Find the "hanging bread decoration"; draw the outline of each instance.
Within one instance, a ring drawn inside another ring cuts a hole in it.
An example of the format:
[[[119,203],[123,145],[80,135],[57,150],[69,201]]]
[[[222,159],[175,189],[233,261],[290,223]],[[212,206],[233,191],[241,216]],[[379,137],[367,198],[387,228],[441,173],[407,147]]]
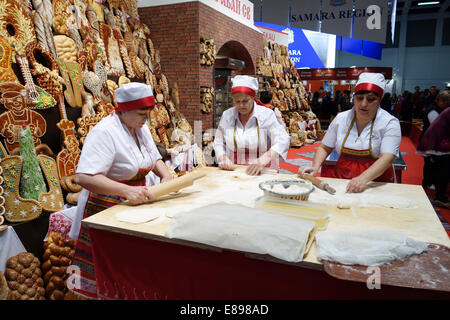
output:
[[[166,108],[161,104],[157,104],[156,108],[154,109],[157,109],[157,119],[158,127],[161,126],[165,126],[169,124],[170,122],[170,118]]]
[[[67,21],[69,21],[71,15],[73,16],[71,12],[70,5],[70,1],[60,0],[53,0],[52,4],[53,8],[53,18],[52,23],[53,29],[55,33],[68,36],[69,34],[68,30]]]
[[[0,165],[0,226],[5,222],[4,214],[6,210],[5,205],[4,191],[3,184],[4,181],[3,178],[3,169]],[[2,158],[1,156],[0,159]]]
[[[62,59],[58,59],[58,63],[60,71],[62,75],[66,86],[66,90],[64,91],[64,95],[68,104],[72,107],[82,107],[82,93],[84,90],[82,78],[82,70],[81,65],[75,62],[66,62]]]
[[[42,258],[43,263],[41,268],[43,273],[43,278],[45,285],[47,297],[51,300],[63,300],[67,291],[66,281],[69,276],[66,268],[71,265],[74,253],[75,253],[76,240],[67,237],[63,237],[60,233],[54,232],[49,232],[48,239],[44,244],[44,249],[45,251]]]
[[[214,41],[213,39],[205,39],[204,37],[200,37],[200,64],[202,65],[206,65],[210,66],[214,64],[216,55],[216,50],[215,46]]]
[[[201,111],[207,114],[211,112],[214,98],[214,87],[201,87],[200,90],[200,101]]]
[[[77,62],[77,48],[75,43],[74,40],[64,35],[55,35],[54,37],[54,41],[57,53],[58,58],[63,60],[66,62]]]
[[[14,49],[11,46],[5,39],[0,36],[0,83],[7,82],[14,82],[19,83],[19,82],[11,66],[13,59],[12,53]]]
[[[81,187],[75,183],[75,179],[76,167],[78,163],[81,152],[79,145],[78,139],[75,135],[75,126],[74,122],[66,119],[62,119],[56,126],[63,132],[64,140],[64,148],[59,152],[56,158],[58,174],[60,178],[61,184],[64,189],[71,192],[79,192],[81,189]]]
[[[20,92],[11,91],[2,93],[1,99],[4,106],[8,111],[4,112],[0,115],[0,134],[5,138],[6,146],[9,152],[12,152],[15,148],[19,147],[19,136],[22,125],[30,126],[34,144],[36,146],[41,143],[40,139],[45,133],[47,125],[45,120],[41,114],[33,110],[28,109],[25,98]],[[18,106],[20,103],[20,109]]]
[[[106,112],[99,112],[92,114],[83,116],[77,119],[78,128],[77,132],[79,136],[80,143],[83,144],[86,137],[90,130],[107,115]]]
[[[5,199],[5,219],[9,222],[20,222],[29,221],[38,218],[42,212],[42,208],[39,202],[33,199],[23,199],[19,194],[19,189],[22,165],[22,161],[20,156],[9,156],[2,159],[0,164],[3,169],[3,186],[4,191],[3,195]]]
[[[111,69],[108,75],[113,76],[118,76],[125,75],[125,72],[121,56],[119,44],[114,36],[112,28],[108,25],[104,23],[100,23],[100,30],[101,38],[105,46],[106,50],[106,55],[110,65]]]
[[[62,92],[62,87],[60,79],[62,79],[59,75],[59,70],[58,63],[50,52],[46,50],[36,41],[35,41],[28,44],[26,48],[27,52],[27,57],[30,64],[31,73],[36,79],[37,84],[44,90],[48,93],[57,101],[58,101],[59,96]],[[37,61],[36,57],[40,57],[43,61],[44,65]]]
[[[5,276],[10,292],[9,300],[45,300],[45,295],[44,282],[42,278],[42,272],[40,268],[40,263],[39,259],[29,252],[23,252],[8,259],[6,265]]]
[[[160,143],[161,141],[156,131],[154,126],[150,124],[148,124],[148,126],[152,135],[153,139],[155,143]]]
[[[120,76],[118,80],[118,87],[120,87],[125,84],[128,83],[132,82],[131,81],[130,79],[124,76]]]
[[[162,89],[164,96],[165,97],[169,97],[169,87],[167,79],[165,75],[163,74],[161,74],[160,87]]]
[[[157,129],[158,135],[162,144],[163,144],[166,149],[168,149],[170,146],[169,140],[167,135],[166,130],[164,127],[161,127]]]
[[[96,60],[94,64],[94,72],[90,71],[86,71],[86,70],[82,72],[82,76],[84,85],[93,95],[95,104],[102,102],[111,102],[112,98],[110,93],[108,89],[107,78],[107,72],[104,65],[100,61]]]
[[[127,73],[128,77],[133,78],[135,77],[135,73],[130,58],[124,39],[118,29],[112,29],[114,37],[117,41],[119,45],[120,54]]]
[[[129,15],[133,18],[137,18],[139,17],[138,10],[137,0],[126,0],[124,1],[120,1],[120,2],[123,6],[126,12]]]
[[[58,175],[56,163],[54,159],[48,156],[40,154],[37,157],[41,168],[46,180],[49,191],[39,194],[39,201],[44,211],[55,212],[60,211],[64,209],[64,201],[60,184],[60,180]]]
[[[4,38],[9,44],[14,44],[15,52],[22,55],[26,55],[26,45],[31,42],[36,40],[33,22],[28,14],[21,5],[21,3],[15,0],[0,0],[0,36]],[[15,63],[15,57],[13,56],[13,60]]]
[[[51,26],[48,22],[49,20],[46,21],[43,17],[43,13],[42,13],[37,10],[34,10],[32,16],[32,18],[34,23],[37,41],[42,45],[42,47],[51,52],[54,57],[57,57],[56,47],[55,46],[52,33]]]

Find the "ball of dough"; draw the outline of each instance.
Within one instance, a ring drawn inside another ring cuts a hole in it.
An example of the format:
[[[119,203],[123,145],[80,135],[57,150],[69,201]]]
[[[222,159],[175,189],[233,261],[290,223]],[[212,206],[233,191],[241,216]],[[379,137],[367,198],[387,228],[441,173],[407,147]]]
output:
[[[337,208],[342,209],[350,209],[350,203],[347,201],[341,200],[343,201],[339,201],[337,205]]]

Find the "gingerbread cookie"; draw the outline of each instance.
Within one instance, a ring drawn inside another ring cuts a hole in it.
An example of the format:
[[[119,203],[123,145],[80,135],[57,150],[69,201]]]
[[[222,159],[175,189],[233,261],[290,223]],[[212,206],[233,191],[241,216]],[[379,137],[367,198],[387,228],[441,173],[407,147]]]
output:
[[[2,176],[5,202],[5,219],[10,222],[18,222],[29,221],[38,218],[42,212],[42,208],[39,201],[32,199],[23,199],[19,194],[19,188],[22,165],[22,161],[20,156],[9,156],[2,159],[0,164],[3,169],[3,172]]]

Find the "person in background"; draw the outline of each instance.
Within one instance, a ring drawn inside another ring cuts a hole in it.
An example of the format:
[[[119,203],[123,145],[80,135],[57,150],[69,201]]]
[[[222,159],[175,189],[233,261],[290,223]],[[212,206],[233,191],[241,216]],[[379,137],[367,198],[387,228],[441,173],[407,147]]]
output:
[[[313,95],[311,103],[311,109],[314,114],[320,119],[321,117],[321,104],[319,101],[319,92],[316,91]]]
[[[290,138],[285,129],[277,120],[275,114],[270,109],[265,107],[263,103],[256,99],[256,94],[258,90],[258,80],[252,77],[243,75],[239,75],[232,78],[232,99],[233,107],[226,110],[222,115],[215,135],[214,144],[214,151],[220,168],[227,170],[231,169],[233,164],[239,164],[248,165],[246,173],[250,175],[259,175],[265,167],[269,167],[273,169],[279,169],[278,164],[280,157],[286,159],[287,154],[290,144]]]
[[[401,107],[401,120],[403,121],[412,122],[413,116],[413,109],[414,107],[412,97],[412,93],[408,91],[405,91],[403,95],[403,99]]]
[[[380,107],[381,98],[385,88],[385,77],[379,73],[361,73],[354,90],[354,105],[352,109],[338,114],[331,123],[315,154],[311,167],[299,167],[299,173],[307,173],[315,175],[322,165],[321,176],[344,179],[351,179],[346,188],[347,193],[362,192],[369,181],[393,182],[393,171],[392,164],[399,151],[401,132],[399,120],[394,117]],[[340,154],[339,159],[335,166],[322,166],[324,161],[335,148]]]
[[[403,98],[402,94],[399,94],[398,97],[395,98],[394,102],[393,111],[393,115],[398,119],[400,119],[401,108],[402,106]]]
[[[350,92],[350,90],[344,90],[342,98],[341,107],[341,112],[346,111],[350,109],[351,109]]]
[[[413,114],[414,118],[418,118],[420,115],[421,108],[420,107],[420,98],[422,94],[422,93],[419,86],[416,86],[415,89],[414,93],[412,94],[413,108]]]
[[[146,175],[152,170],[164,182],[172,178],[158,151],[146,122],[155,103],[151,86],[140,83],[131,82],[123,85],[114,91],[117,104],[116,112],[104,118],[90,131],[85,140],[76,171],[76,182],[84,188],[79,199],[84,199],[85,203],[78,203],[78,207],[82,208],[83,212],[82,219],[86,218],[126,200],[133,205],[141,204],[154,198],[146,186]],[[80,268],[80,288],[74,288],[69,291],[78,298],[87,299],[97,299],[97,290],[92,251],[89,232],[89,228],[83,225],[80,230],[75,253],[72,264]]]
[[[417,153],[424,155],[425,159],[429,158],[431,178],[431,180],[435,186],[436,192],[434,204],[441,207],[450,208],[450,203],[446,192],[450,177],[450,108],[449,107],[448,100],[445,108],[431,124],[424,134],[417,149]]]
[[[419,142],[422,141],[424,135],[433,122],[437,119],[442,112],[450,106],[450,91],[444,90],[437,95],[435,100],[427,109],[423,114],[422,121],[423,119],[423,127]],[[434,165],[433,158],[429,156],[425,156],[424,161],[422,187],[427,188],[431,187],[434,183],[436,173],[439,169]]]
[[[435,100],[439,91],[436,86],[431,86],[429,90],[429,94],[425,97],[425,101],[424,102],[425,108],[428,108]]]
[[[382,109],[386,110],[387,112],[392,113],[392,104],[391,95],[388,91],[387,93],[385,93],[382,100],[380,105]]]
[[[274,113],[278,122],[284,127],[286,127],[286,125],[283,120],[282,115],[279,109],[271,104],[272,102],[272,98],[273,96],[271,92],[267,91],[262,91],[260,94],[260,100],[264,105],[266,107],[274,111]]]
[[[336,114],[342,111],[342,103],[343,97],[340,90],[336,90],[334,100],[334,107],[332,112],[333,116],[334,116],[338,115]]]
[[[325,92],[327,93],[323,96],[322,101],[321,108],[324,121],[325,120],[330,120],[330,119],[333,114],[334,105],[331,96],[331,92]]]

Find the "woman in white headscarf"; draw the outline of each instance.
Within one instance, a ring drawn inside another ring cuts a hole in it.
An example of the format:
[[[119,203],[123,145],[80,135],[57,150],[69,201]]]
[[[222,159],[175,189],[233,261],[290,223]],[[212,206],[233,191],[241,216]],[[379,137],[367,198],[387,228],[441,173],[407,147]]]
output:
[[[146,124],[151,110],[155,104],[151,87],[141,83],[128,83],[115,90],[115,97],[117,104],[116,112],[104,118],[90,131],[85,140],[76,173],[76,182],[83,187],[87,195],[79,198],[86,200],[85,203],[79,203],[77,207],[84,208],[83,219],[126,200],[133,204],[140,204],[154,197],[146,188],[146,175],[151,171],[161,178],[161,183],[172,178],[154,142],[150,131]],[[80,268],[80,287],[70,289],[71,293],[80,298],[87,299],[97,299],[97,287],[89,232],[89,228],[77,221],[79,234],[75,253],[72,264]]]
[[[392,164],[399,151],[401,139],[401,131],[398,119],[394,117],[380,107],[380,103],[385,87],[385,77],[379,73],[361,73],[354,90],[354,107],[350,110],[340,113],[334,118],[314,156],[312,167],[299,168],[299,173],[307,173],[315,175],[321,166],[321,176],[344,179],[351,179],[346,188],[347,192],[362,192],[369,181],[393,182],[393,171]],[[340,153],[338,162],[335,166],[321,165],[334,148]]]
[[[232,99],[233,107],[225,111],[222,116],[215,136],[214,145],[215,154],[220,168],[228,170],[235,164],[239,164],[248,165],[246,172],[250,175],[259,175],[265,166],[278,170],[279,157],[286,159],[290,143],[290,139],[285,129],[277,120],[273,111],[256,99],[256,94],[258,90],[258,80],[249,76],[235,76],[232,80]]]

